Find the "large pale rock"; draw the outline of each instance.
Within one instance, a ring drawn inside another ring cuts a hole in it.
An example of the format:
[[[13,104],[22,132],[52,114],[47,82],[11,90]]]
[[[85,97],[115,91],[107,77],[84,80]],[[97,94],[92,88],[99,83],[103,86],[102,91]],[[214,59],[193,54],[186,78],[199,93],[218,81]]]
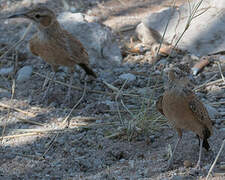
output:
[[[91,22],[87,22],[85,19],[85,15],[80,13],[76,13],[64,12],[58,16],[58,20],[62,26],[72,34],[78,39],[79,39],[87,50],[89,55],[90,61],[91,64],[95,64],[103,68],[110,67],[112,67],[112,65],[118,65],[122,62],[122,58],[119,47],[118,46],[109,28],[98,23]]]
[[[225,0],[204,0],[200,6],[197,15],[207,9],[209,10],[198,16],[192,21],[190,26],[180,41],[178,45],[179,48],[188,50],[190,52],[196,55],[203,55],[224,50],[225,44]],[[174,38],[173,45],[175,41],[176,42],[184,30],[187,22],[190,11],[189,6],[187,3],[175,9],[171,8],[167,8],[163,9],[156,13],[152,13],[147,17],[143,21],[137,28],[137,29],[144,25],[146,27],[153,29],[157,31],[162,35],[165,29],[167,23],[170,18],[170,20],[167,31],[165,36],[165,40],[170,43]],[[191,7],[197,4],[198,1],[194,1],[191,3]],[[146,33],[145,29],[145,34],[141,36],[151,35],[151,33]],[[137,33],[142,31],[138,30]],[[153,37],[149,37],[150,40]]]

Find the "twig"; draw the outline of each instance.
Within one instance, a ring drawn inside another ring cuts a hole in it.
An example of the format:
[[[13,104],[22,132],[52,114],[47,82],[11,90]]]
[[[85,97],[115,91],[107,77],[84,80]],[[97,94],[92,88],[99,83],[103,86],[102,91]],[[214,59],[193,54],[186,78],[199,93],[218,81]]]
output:
[[[22,43],[28,34],[28,33],[30,30],[32,26],[32,23],[30,23],[26,29],[21,39],[18,41],[12,46],[2,55],[0,56],[0,60],[5,57],[8,53],[19,45],[21,44],[19,43]]]
[[[219,151],[210,169],[209,170],[208,174],[207,175],[206,180],[208,179],[211,173],[211,172],[213,169],[220,155],[225,144],[225,139],[224,139]]]
[[[88,122],[91,121],[89,122],[95,121],[99,118],[95,117],[86,117],[76,116],[78,117],[74,117],[70,120],[78,120],[86,122]]]
[[[114,91],[118,93],[119,91],[120,90],[116,87],[110,84],[103,80],[102,82],[109,88]]]
[[[20,112],[26,115],[32,117],[34,117],[37,116],[33,113],[25,111],[15,107],[13,107],[9,105],[5,104],[1,102],[0,101],[0,105],[1,107],[13,110]]]
[[[80,103],[83,99],[86,93],[86,89],[87,85],[86,86],[86,82],[85,80],[85,84],[82,96],[81,97],[79,100],[73,107],[69,113],[64,120],[63,123],[64,125],[67,121],[67,127],[69,127],[69,122],[70,124],[69,118],[74,110]]]
[[[13,135],[3,136],[2,139],[8,139],[21,137],[28,136],[38,135],[40,133],[36,132],[32,132],[34,133],[28,133]]]
[[[176,0],[173,0],[173,4],[172,8],[173,10],[170,15],[167,22],[166,26],[164,30],[162,38],[160,42],[160,44],[158,50],[156,54],[156,57],[158,57],[160,50],[164,40],[167,30],[168,26],[173,14],[174,14]]]
[[[110,95],[116,95],[115,91],[114,93],[104,92],[106,91],[100,91],[96,90],[86,89],[87,92],[95,93],[100,94],[104,94],[112,96]],[[140,98],[140,95],[136,94],[123,93],[122,95],[125,96],[136,97]],[[61,82],[62,81],[53,80],[54,82],[65,86],[69,87],[69,84]],[[47,77],[46,76],[36,72],[33,72],[33,73],[38,75],[42,77],[50,79],[51,78]],[[78,87],[72,85],[71,88],[78,90],[81,90],[79,91],[83,90],[82,88]],[[144,97],[143,99],[145,99]]]
[[[225,84],[225,80],[224,75],[223,75],[221,66],[220,62],[217,62],[217,63],[221,77],[222,77],[222,79],[224,82]]]
[[[10,104],[11,103],[14,97],[15,91],[16,82],[15,77],[15,73],[16,75],[15,71],[16,71],[14,68],[14,75],[12,79],[12,89],[11,87],[12,91],[10,100]],[[5,121],[3,127],[1,140],[3,140],[3,136],[4,136],[8,120],[10,116],[10,112],[11,108],[8,108],[7,114],[7,118],[5,118]],[[17,53],[15,57],[15,61],[14,64],[15,62],[14,67],[18,66],[17,65],[17,61],[18,61],[17,57],[18,59]]]
[[[79,100],[73,107],[69,113],[66,117],[63,122],[63,126],[67,121],[67,123],[66,127],[69,127],[70,123],[69,119],[73,111],[80,103],[83,99],[85,95],[86,89],[86,81],[85,84],[84,90],[82,96]],[[46,150],[43,154],[42,157],[44,157],[46,155],[53,145],[59,134],[59,131],[51,140],[48,144],[48,148]]]
[[[122,130],[121,132],[117,132],[108,136],[104,137],[110,139],[118,137],[124,134],[124,132]]]
[[[59,134],[58,132],[51,140],[48,144],[47,147],[48,145],[48,147],[45,152],[44,152],[40,158],[45,158],[45,156],[49,150],[50,150],[54,143]]]
[[[28,123],[35,125],[43,126],[46,125],[38,122],[37,122],[27,119],[25,119],[17,117],[18,120]]]
[[[125,125],[123,119],[122,121],[122,117],[120,111],[118,102],[118,98],[121,94],[122,91],[124,87],[127,82],[127,78],[124,83],[120,89],[117,93],[116,97],[115,95],[115,100],[117,107],[118,114],[120,119],[121,124],[124,125]]]
[[[195,91],[202,88],[212,85],[219,83],[223,81],[222,79],[214,80],[216,81],[210,81],[213,79],[218,75],[216,73],[214,76],[201,85],[196,87],[197,88],[194,88]]]
[[[92,123],[88,125],[86,123],[84,124],[75,124],[77,125],[73,128],[69,128],[53,129],[18,129],[17,132],[27,132],[25,133],[12,135],[4,136],[3,139],[7,139],[16,138],[27,136],[33,136],[41,134],[50,134],[70,132],[71,132],[78,128],[77,127],[85,129],[87,128],[91,128],[101,126],[110,125],[119,125],[121,124],[113,123]]]

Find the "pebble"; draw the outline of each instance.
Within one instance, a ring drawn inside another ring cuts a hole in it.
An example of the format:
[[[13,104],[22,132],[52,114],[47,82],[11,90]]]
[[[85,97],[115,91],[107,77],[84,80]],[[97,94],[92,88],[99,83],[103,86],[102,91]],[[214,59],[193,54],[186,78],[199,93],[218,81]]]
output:
[[[183,163],[184,167],[188,168],[192,166],[192,164],[189,160],[185,160]]]
[[[225,162],[224,162],[222,163],[221,163],[219,167],[221,171],[222,170],[225,171]]]
[[[4,89],[0,88],[0,98],[6,97],[9,98],[11,97],[11,93],[8,91]]]
[[[130,73],[125,73],[127,74],[123,74],[119,76],[120,79],[130,81],[130,82],[136,80],[136,76]]]
[[[24,82],[30,79],[32,72],[33,69],[32,66],[24,66],[24,67],[20,69],[17,73],[17,77],[16,81],[19,82]]]
[[[14,69],[13,65],[12,67],[2,68],[0,70],[0,75],[5,76],[6,76],[12,73]]]
[[[206,108],[211,119],[214,119],[219,116],[219,114],[217,110],[213,107],[208,104],[204,104]]]

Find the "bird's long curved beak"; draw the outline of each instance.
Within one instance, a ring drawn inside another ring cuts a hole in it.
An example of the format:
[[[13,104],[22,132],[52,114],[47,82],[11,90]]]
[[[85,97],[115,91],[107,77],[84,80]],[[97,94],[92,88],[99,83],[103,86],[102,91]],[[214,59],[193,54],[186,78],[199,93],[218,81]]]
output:
[[[30,18],[25,14],[27,13],[17,13],[19,14],[15,14],[7,17],[8,19],[15,18]]]

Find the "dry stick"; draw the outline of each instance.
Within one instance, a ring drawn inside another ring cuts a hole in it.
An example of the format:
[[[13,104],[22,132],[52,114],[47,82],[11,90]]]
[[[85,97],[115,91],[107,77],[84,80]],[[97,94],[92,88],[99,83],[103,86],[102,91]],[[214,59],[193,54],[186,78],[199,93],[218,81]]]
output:
[[[172,5],[173,3],[172,9],[173,7],[173,11],[171,12],[169,17],[165,28],[163,34],[162,39],[161,39],[159,47],[157,52],[156,57],[158,57],[160,50],[164,40],[167,30],[168,26],[173,14],[174,14],[175,7],[176,1],[177,0],[173,0],[173,1]]]
[[[0,101],[0,105],[1,107],[13,110],[20,112],[30,117],[34,117],[37,116],[33,113],[25,111],[15,107],[13,107],[9,105],[5,104],[1,102]]]
[[[10,135],[2,137],[2,139],[8,139],[21,137],[28,136],[38,135],[40,133],[36,132],[32,132],[34,133],[26,133],[22,134]]]
[[[119,91],[120,90],[116,87],[110,84],[103,80],[101,81],[109,88],[114,91],[118,93]]]
[[[210,81],[213,79],[218,75],[216,73],[214,76],[201,85],[196,87],[195,89],[194,87],[194,91],[199,90],[197,89],[205,88],[205,87],[219,83],[223,81],[222,79],[218,79],[214,81]]]
[[[66,117],[63,122],[64,125],[66,121],[67,123],[68,121],[67,127],[69,127],[69,118],[74,110],[80,103],[83,99],[86,93],[86,89],[87,85],[85,80],[85,84],[82,96],[81,97],[77,103],[75,104],[69,113]]]
[[[85,84],[82,96],[79,100],[73,107],[69,113],[66,117],[63,122],[63,126],[67,121],[67,123],[66,127],[69,127],[70,123],[69,119],[73,111],[80,103],[83,99],[86,93],[86,87],[87,85],[85,80]],[[49,144],[47,149],[46,150],[43,154],[42,157],[44,157],[48,152],[50,150],[59,134],[58,132],[52,139]]]
[[[32,23],[30,23],[28,27],[26,29],[21,39],[6,51],[0,58],[0,60],[4,58],[9,52],[15,48],[21,43],[23,42],[27,35],[32,25]],[[3,138],[5,131],[7,123],[7,119],[8,120],[11,108],[8,108],[7,118],[6,119],[3,127],[1,140],[3,140]],[[12,90],[11,100],[9,101],[12,101],[15,91],[15,79],[13,79]],[[17,62],[17,57],[16,60]]]
[[[35,125],[43,126],[46,125],[38,122],[37,122],[27,119],[25,119],[17,117],[18,120],[28,123]]]
[[[12,94],[10,99],[10,103],[11,103],[14,97],[15,91],[16,82],[15,78],[16,70],[15,68],[14,71],[14,73],[12,81]],[[5,133],[6,128],[8,120],[10,116],[10,110],[12,109],[8,108],[7,117],[6,119],[5,117],[5,121],[3,127],[1,141],[3,141],[3,137]],[[14,67],[16,68],[17,66],[18,59],[17,52],[15,58],[15,63]]]
[[[49,151],[53,145],[55,141],[59,134],[58,132],[51,140],[48,144],[47,147],[48,145],[48,147],[44,153],[43,153],[41,157],[39,157],[39,161],[40,160],[42,159],[45,158],[45,156]]]
[[[116,95],[115,93],[111,93],[102,91],[94,90],[86,89],[87,92],[89,92],[101,94],[112,95]],[[134,94],[122,93],[123,96],[138,97],[140,98],[140,95],[136,94]],[[69,87],[69,84],[61,82],[61,81],[54,80],[54,82],[65,86]],[[33,73],[38,75],[42,77],[50,79],[51,78],[47,77],[46,76],[36,72],[33,72]],[[71,86],[71,88],[78,90],[80,90],[81,92],[82,88],[74,86]],[[147,98],[142,98],[145,99]]]
[[[22,43],[28,34],[28,33],[30,30],[32,26],[32,23],[30,23],[26,29],[21,39],[18,41],[12,46],[2,55],[0,56],[0,60],[3,58],[12,50]]]
[[[69,128],[71,129],[65,128],[67,129],[64,128],[60,129],[20,129],[16,131],[19,132],[24,131],[29,133],[18,134],[5,136],[4,135],[3,139],[7,139],[16,138],[27,136],[35,136],[41,134],[50,134],[70,132],[74,131],[75,128]],[[119,125],[121,124],[111,123],[100,123],[102,124],[97,123],[93,123],[89,125],[85,124],[83,124],[79,126],[76,126],[76,128],[78,127],[82,128],[86,129],[84,128],[89,128],[101,126],[110,125],[110,126],[113,125]]]
[[[127,82],[127,79],[126,79],[120,90],[118,92],[115,98],[116,103],[119,117],[120,119],[121,124],[124,125],[125,125],[124,120],[123,122],[122,117],[120,111],[118,102],[118,98],[120,95],[124,87]]]
[[[217,63],[221,77],[222,77],[222,79],[224,82],[225,84],[225,79],[223,75],[221,66],[220,62],[217,62]]]
[[[219,151],[210,169],[206,178],[206,180],[208,179],[211,173],[211,172],[213,169],[220,155],[225,144],[225,139],[224,139]]]

